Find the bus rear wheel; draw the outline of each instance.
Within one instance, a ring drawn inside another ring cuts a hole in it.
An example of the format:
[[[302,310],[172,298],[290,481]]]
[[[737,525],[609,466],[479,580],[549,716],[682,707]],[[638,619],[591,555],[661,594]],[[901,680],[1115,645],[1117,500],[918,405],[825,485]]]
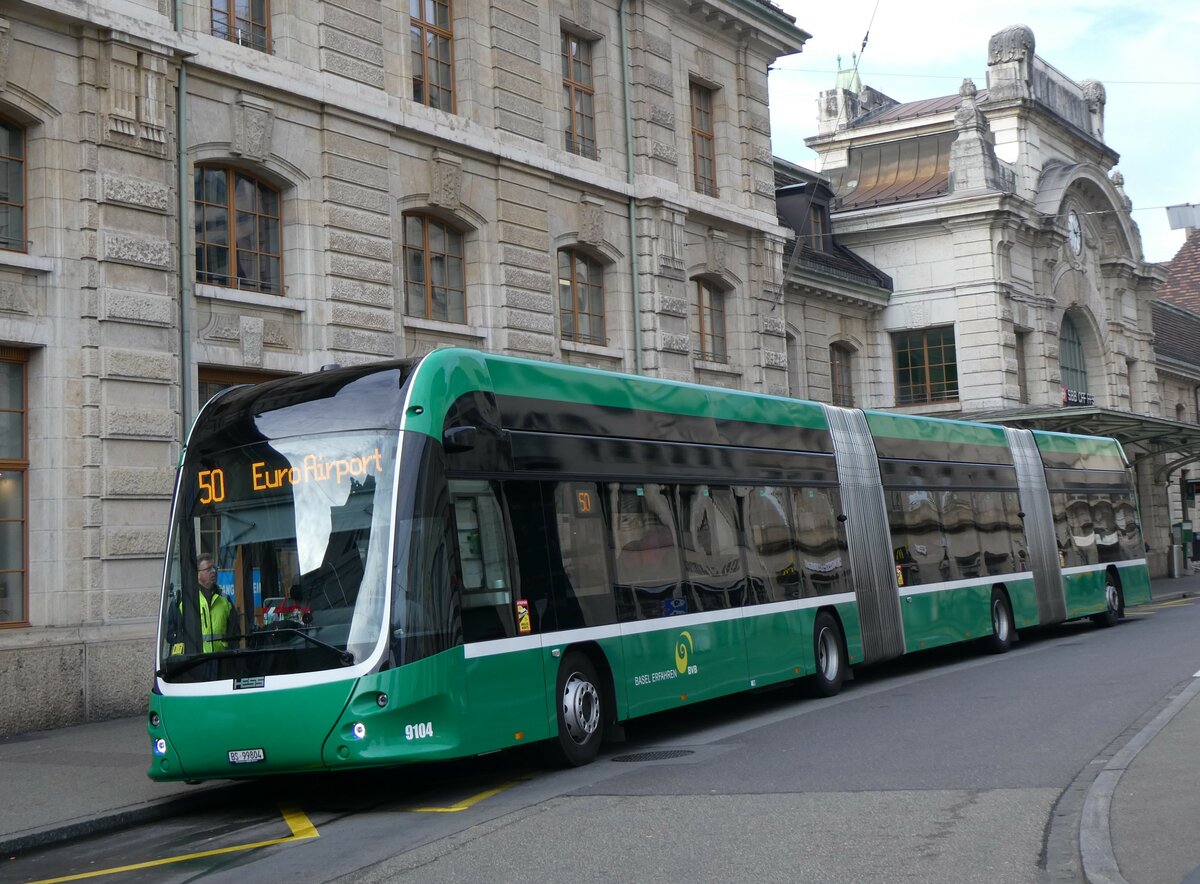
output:
[[[986,647],[992,653],[1000,654],[1008,651],[1011,646],[1015,629],[1011,606],[1005,594],[1000,589],[993,589],[991,600],[991,613],[992,633],[990,637],[985,640]]]
[[[1106,576],[1105,594],[1106,606],[1105,611],[1091,616],[1091,620],[1097,625],[1103,627],[1112,627],[1118,623],[1123,613],[1123,602],[1121,590],[1115,578],[1110,574]]]
[[[820,611],[815,619],[813,644],[816,673],[813,680],[813,690],[818,696],[831,697],[839,693],[846,675],[846,665],[841,630],[835,618],[825,611]]]
[[[564,658],[559,668],[556,691],[558,733],[556,743],[557,753],[563,763],[569,766],[580,766],[591,762],[597,756],[603,737],[605,714],[602,689],[593,663],[585,654],[570,651]]]

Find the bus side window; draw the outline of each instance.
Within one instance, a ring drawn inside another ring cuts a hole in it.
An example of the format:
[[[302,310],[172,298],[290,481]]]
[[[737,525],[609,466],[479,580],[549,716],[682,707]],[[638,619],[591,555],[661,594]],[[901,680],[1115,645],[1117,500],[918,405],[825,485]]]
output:
[[[608,487],[611,536],[615,560],[614,588],[617,596],[619,618],[624,621],[654,618],[689,612],[688,599],[681,594],[681,572],[675,518],[669,497],[671,486],[652,483],[638,485],[610,483]]]
[[[1069,494],[1066,506],[1067,523],[1070,533],[1074,559],[1068,553],[1066,566],[1093,564],[1098,561],[1095,544],[1096,539],[1091,506],[1087,496],[1082,494]]]
[[[505,481],[503,488],[512,534],[517,576],[513,605],[517,618],[517,634],[539,633],[557,629],[555,614],[551,609],[551,586],[555,579],[555,545],[549,533],[554,520],[552,485],[531,480]]]
[[[764,586],[768,601],[782,601],[807,595],[801,563],[797,561],[798,549],[788,492],[787,488],[766,486],[748,488],[743,498],[747,561],[747,566],[752,584]]]
[[[744,603],[745,591],[733,496],[730,488],[701,486],[680,486],[679,494],[685,574],[693,590],[698,609],[705,610],[739,607]]]
[[[1120,540],[1116,523],[1116,517],[1112,497],[1109,493],[1089,495],[1098,560],[1103,563],[1119,561],[1122,557],[1119,546]]]
[[[594,483],[562,483],[550,485],[554,509],[555,529],[547,538],[553,587],[552,594],[558,629],[564,629],[609,625],[616,622],[606,538],[607,531],[600,488]]]
[[[1142,558],[1145,554],[1145,549],[1135,507],[1131,496],[1127,494],[1118,494],[1113,497],[1114,507],[1114,516],[1117,529],[1119,533],[1120,553],[1121,558],[1126,560]]]
[[[792,488],[792,506],[796,521],[796,530],[799,546],[797,553],[798,562],[811,593],[815,595],[837,594],[848,590],[848,552],[844,526],[836,518],[841,511],[840,496],[835,488]]]
[[[462,593],[461,600],[464,637],[466,641],[477,641],[514,636],[515,632],[507,535],[502,505],[492,484],[484,480],[459,480],[449,482],[453,507]]]

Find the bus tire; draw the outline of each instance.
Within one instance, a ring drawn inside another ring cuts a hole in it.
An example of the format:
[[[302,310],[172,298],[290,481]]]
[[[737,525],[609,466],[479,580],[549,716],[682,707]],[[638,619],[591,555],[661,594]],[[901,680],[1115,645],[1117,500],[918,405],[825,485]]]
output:
[[[555,743],[560,760],[567,766],[580,766],[591,762],[597,756],[604,734],[606,711],[603,707],[604,692],[593,663],[586,655],[573,650],[565,655],[559,668],[556,689],[556,699],[558,734]]]
[[[1104,611],[1091,616],[1092,622],[1101,627],[1111,627],[1117,625],[1123,613],[1123,598],[1119,584],[1114,576],[1106,573],[1105,584],[1105,591],[1106,607]]]
[[[819,611],[814,621],[813,648],[816,673],[812,680],[813,692],[818,696],[831,697],[839,693],[846,675],[846,660],[841,630],[836,619],[825,611]]]
[[[997,588],[993,588],[990,605],[992,633],[985,641],[985,645],[989,652],[996,654],[1005,653],[1010,649],[1015,631],[1014,621],[1011,606],[1005,593]]]

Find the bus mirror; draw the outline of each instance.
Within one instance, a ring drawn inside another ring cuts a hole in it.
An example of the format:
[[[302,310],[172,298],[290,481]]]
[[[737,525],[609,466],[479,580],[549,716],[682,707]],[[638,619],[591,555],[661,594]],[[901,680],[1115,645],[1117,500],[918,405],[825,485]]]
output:
[[[446,430],[443,435],[443,447],[448,454],[462,453],[474,449],[476,442],[476,428],[472,426],[460,426]]]

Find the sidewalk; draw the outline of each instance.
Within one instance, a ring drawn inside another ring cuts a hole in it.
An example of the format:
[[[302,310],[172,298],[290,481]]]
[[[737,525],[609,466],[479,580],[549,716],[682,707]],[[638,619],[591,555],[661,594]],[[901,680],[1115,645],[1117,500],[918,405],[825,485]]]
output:
[[[0,738],[0,858],[65,839],[95,833],[221,801],[233,782],[216,781],[194,786],[178,783],[155,783],[145,775],[152,754],[143,715],[128,718]],[[1093,882],[1180,880],[1200,865],[1200,847],[1189,848],[1196,854],[1195,865],[1176,875],[1169,865],[1189,862],[1186,845],[1195,845],[1196,820],[1200,818],[1200,763],[1200,682],[1199,678],[1107,764],[1089,791],[1080,828],[1085,866]],[[1152,589],[1155,601],[1186,595],[1200,597],[1200,574],[1185,578],[1155,580]],[[1142,836],[1150,830],[1155,837],[1149,842]]]

